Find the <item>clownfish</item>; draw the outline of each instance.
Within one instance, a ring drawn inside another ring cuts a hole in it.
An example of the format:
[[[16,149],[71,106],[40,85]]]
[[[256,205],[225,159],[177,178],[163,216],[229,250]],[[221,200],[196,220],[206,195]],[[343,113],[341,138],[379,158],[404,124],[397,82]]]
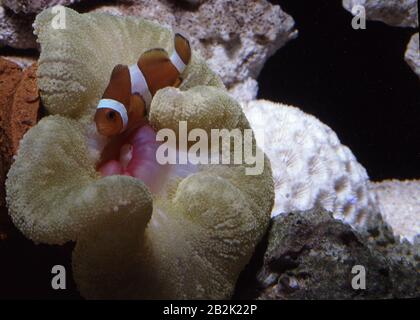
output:
[[[176,34],[174,41],[174,52],[170,57],[164,49],[152,49],[142,54],[137,63],[130,66],[124,65],[119,65],[115,66],[110,76],[110,80],[98,105],[94,118],[97,130],[100,134],[108,137],[117,135],[126,131],[128,132],[144,123],[144,119],[146,114],[149,109],[152,98],[158,90],[168,86],[179,87],[182,81],[180,76],[190,62],[191,56],[191,48],[188,40],[180,34]]]

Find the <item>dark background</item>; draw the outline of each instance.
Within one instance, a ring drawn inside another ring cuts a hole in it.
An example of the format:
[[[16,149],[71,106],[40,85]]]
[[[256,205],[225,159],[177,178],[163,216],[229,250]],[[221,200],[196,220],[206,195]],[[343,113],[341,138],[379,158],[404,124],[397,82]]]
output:
[[[340,0],[270,0],[295,18],[299,36],[277,52],[266,64],[258,80],[260,87],[259,97],[296,106],[314,115],[333,129],[345,145],[349,146],[361,164],[366,167],[372,180],[420,178],[420,98],[419,93],[420,81],[404,60],[404,52],[414,29],[392,27],[379,22],[367,22],[367,30],[352,30],[351,25],[352,15],[343,9]],[[8,241],[0,241],[0,298],[27,298],[70,299],[79,298],[71,273],[71,254],[73,243],[61,246],[34,245],[9,224],[11,229]],[[51,290],[51,267],[55,264],[65,265],[67,272],[67,290]],[[5,208],[0,209],[0,218],[6,218]]]
[[[390,178],[403,179],[420,178],[420,80],[404,60],[404,55],[408,42],[416,30],[412,28],[391,27],[381,22],[367,21],[367,28],[363,30],[354,30],[351,26],[352,15],[343,8],[341,0],[270,0],[271,3],[280,5],[282,9],[294,18],[299,34],[298,38],[288,43],[275,54],[266,64],[258,80],[260,88],[259,97],[296,106],[307,112],[312,114],[331,127],[337,134],[342,143],[348,146],[362,165],[366,168],[371,179],[377,181]]]

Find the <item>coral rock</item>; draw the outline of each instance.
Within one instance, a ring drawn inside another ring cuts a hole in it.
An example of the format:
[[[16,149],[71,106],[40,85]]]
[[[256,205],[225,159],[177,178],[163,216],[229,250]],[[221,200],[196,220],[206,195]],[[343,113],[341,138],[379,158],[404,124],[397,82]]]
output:
[[[37,65],[35,64],[24,70],[23,74],[18,74],[16,66],[12,66],[12,69],[16,70],[15,74],[10,74],[6,65],[11,63],[1,60],[3,69],[1,82],[5,84],[2,88],[1,95],[5,90],[4,97],[1,102],[0,119],[0,129],[2,132],[1,154],[3,167],[2,171],[2,189],[5,175],[11,163],[12,158],[18,151],[19,143],[23,136],[30,128],[36,124],[39,118],[40,104],[36,76]],[[4,191],[0,192],[4,197]]]
[[[416,237],[420,237],[420,181],[406,181],[390,180],[377,183],[372,183],[372,188],[376,195],[379,208],[384,219],[393,229],[396,235],[406,239],[412,243],[414,243]]]
[[[10,110],[10,130],[9,134],[11,146],[13,154],[16,154],[18,150],[20,141],[26,132],[37,123],[40,113],[40,102],[36,76],[37,68],[37,64],[34,64],[25,70],[21,81],[17,87],[15,92],[12,106]]]
[[[405,53],[405,59],[406,61],[414,72],[420,77],[420,61],[419,40],[419,33],[417,33],[412,36]]]
[[[0,59],[5,59],[15,63],[20,67],[23,69],[28,67],[35,63],[36,63],[37,59],[36,56],[28,55],[21,55],[12,53],[8,53],[6,54],[0,55]]]
[[[366,10],[366,15],[367,19],[372,20],[381,21],[392,26],[407,27],[418,27],[418,15],[417,0],[343,0],[343,5],[345,9],[351,12],[354,6],[359,5],[364,6]]]
[[[185,12],[180,19],[179,26],[189,32],[196,41],[197,45],[212,69],[221,76],[225,83],[229,87],[250,77],[256,78],[261,70],[266,60],[279,48],[296,35],[293,19],[281,10],[280,6],[274,6],[265,1],[223,1],[218,0],[206,2],[199,8],[197,13],[191,12]]]
[[[251,77],[248,78],[248,79],[233,86],[229,89],[230,94],[240,102],[246,102],[251,101],[257,96],[259,87],[257,81]]]
[[[20,67],[14,63],[4,59],[0,59],[0,206],[4,201],[4,183],[9,166],[10,168],[11,159],[13,155],[10,145],[8,132],[9,122],[9,113],[10,107],[13,102],[13,96],[20,81],[22,76],[22,71]]]
[[[256,135],[257,141],[271,161],[274,179],[276,196],[272,216],[299,210],[309,210],[315,207],[320,206],[332,212],[336,218],[343,220],[355,227],[367,230],[371,226],[376,226],[380,219],[374,198],[369,191],[369,180],[366,170],[359,164],[349,148],[342,145],[333,130],[314,117],[305,113],[297,108],[262,100],[256,100],[243,105],[244,111]]]
[[[19,66],[5,59],[0,59],[0,150],[0,204],[3,203],[4,195],[4,182],[6,174],[12,161],[12,158],[17,152],[20,140],[29,128],[36,124],[40,106],[37,83],[36,82],[36,64],[22,72]]]
[[[21,49],[36,48],[36,43],[35,38],[32,32],[32,24],[34,17],[32,16],[22,16],[14,14],[13,12],[9,10],[4,8],[0,6],[0,46],[9,46],[15,48]]]
[[[38,13],[44,9],[57,5],[61,5],[66,6],[80,1],[82,0],[18,0],[20,1],[12,0],[2,0],[3,6],[7,7],[12,10],[16,13],[21,13],[25,14],[32,13]]]
[[[179,0],[182,1],[186,3],[190,4],[194,6],[196,6],[200,5],[206,1],[209,1],[207,0]]]
[[[262,269],[258,272],[254,294],[260,299],[361,299],[406,298],[418,297],[420,293],[420,280],[419,273],[409,264],[396,260],[384,254],[369,244],[369,241],[348,226],[337,220],[330,213],[320,209],[316,209],[309,211],[292,213],[274,218],[272,226],[268,234],[268,244],[264,256]],[[351,271],[355,265],[363,266],[365,270],[366,290],[355,290],[352,286],[352,279],[357,275]]]

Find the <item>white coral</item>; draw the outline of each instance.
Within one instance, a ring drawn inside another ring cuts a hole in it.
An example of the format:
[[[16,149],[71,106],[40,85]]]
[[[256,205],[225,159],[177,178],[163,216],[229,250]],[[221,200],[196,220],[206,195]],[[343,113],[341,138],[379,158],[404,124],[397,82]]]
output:
[[[333,213],[335,217],[348,223],[358,228],[365,228],[373,219],[377,218],[375,201],[369,191],[369,179],[366,171],[358,162],[348,147],[342,145],[333,130],[314,117],[297,108],[262,100],[256,100],[243,105],[243,109],[255,133],[258,143],[270,159],[274,177],[276,197],[272,216],[297,210],[308,210],[320,205]]]

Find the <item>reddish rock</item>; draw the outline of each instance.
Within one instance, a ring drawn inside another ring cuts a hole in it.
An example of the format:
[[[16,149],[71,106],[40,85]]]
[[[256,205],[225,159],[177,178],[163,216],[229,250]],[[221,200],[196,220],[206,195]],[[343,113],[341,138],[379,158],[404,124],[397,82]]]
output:
[[[4,182],[7,171],[10,165],[11,155],[9,137],[7,133],[7,129],[10,115],[10,106],[12,106],[14,94],[23,74],[21,68],[16,64],[5,59],[0,59],[0,206],[4,201]]]
[[[36,77],[37,64],[33,64],[32,66],[24,70],[22,78],[16,89],[14,96],[13,103],[10,110],[9,134],[11,151],[14,156],[18,152],[19,143],[23,136],[30,128],[36,124],[39,119],[40,104],[40,100]]]
[[[39,93],[36,80],[36,73],[37,65],[35,64],[24,70],[14,63],[5,59],[0,58],[0,205],[4,204],[4,197],[5,195],[4,184],[7,172],[11,165],[13,156],[17,153],[19,142],[28,129],[36,124],[39,118],[40,104]]]

